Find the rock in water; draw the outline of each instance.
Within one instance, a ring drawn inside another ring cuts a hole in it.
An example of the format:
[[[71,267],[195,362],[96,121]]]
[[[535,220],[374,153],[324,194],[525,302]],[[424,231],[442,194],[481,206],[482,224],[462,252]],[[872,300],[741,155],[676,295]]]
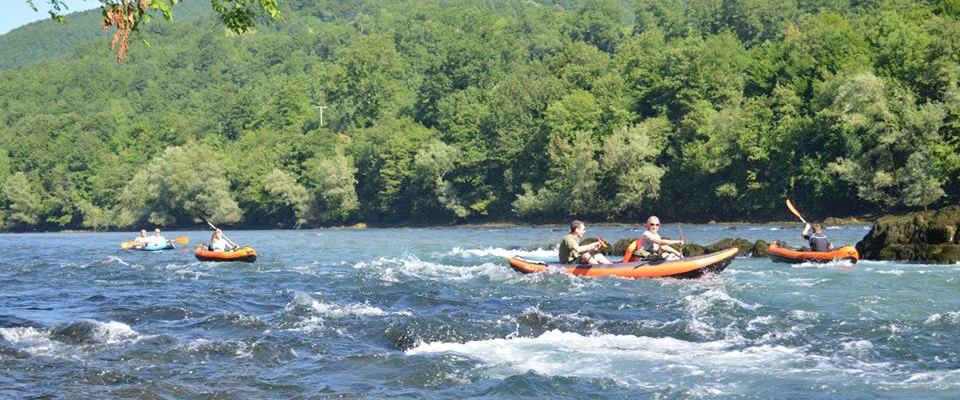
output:
[[[869,233],[855,246],[863,259],[880,260],[920,261],[938,263],[957,263],[960,259],[960,205],[953,205],[934,211],[922,211],[899,216],[885,216],[877,219]]]

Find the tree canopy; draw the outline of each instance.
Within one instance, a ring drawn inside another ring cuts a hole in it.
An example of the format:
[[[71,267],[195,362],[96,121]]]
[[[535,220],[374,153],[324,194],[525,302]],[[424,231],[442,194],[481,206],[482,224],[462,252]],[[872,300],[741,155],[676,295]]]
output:
[[[940,2],[885,0],[866,2],[643,0],[520,1],[448,0],[379,2],[370,0],[261,2],[215,0],[255,10],[245,35],[236,35],[220,10],[187,23],[164,21],[138,26],[153,46],[132,52],[119,65],[97,38],[61,59],[0,72],[0,223],[3,229],[127,228],[143,224],[190,225],[205,217],[219,223],[274,227],[304,227],[363,222],[374,224],[438,224],[487,221],[642,220],[651,213],[687,221],[786,219],[782,198],[791,197],[812,219],[932,207],[960,201],[960,13]],[[283,23],[275,22],[265,6],[283,12]]]

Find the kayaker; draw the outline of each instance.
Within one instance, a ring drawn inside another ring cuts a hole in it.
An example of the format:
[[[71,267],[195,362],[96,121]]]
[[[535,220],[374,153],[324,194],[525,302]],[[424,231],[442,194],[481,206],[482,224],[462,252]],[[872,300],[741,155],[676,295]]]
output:
[[[662,259],[671,260],[683,258],[682,252],[670,246],[671,244],[684,245],[684,240],[674,240],[662,239],[658,232],[661,224],[658,216],[650,216],[646,222],[646,229],[628,248],[624,258],[625,262],[633,261],[637,259],[650,260],[657,260]]]
[[[236,249],[239,247],[224,238],[222,230],[216,229],[213,233],[210,240],[209,250],[214,251],[231,251]]]
[[[165,244],[172,245],[171,241],[167,240],[161,233],[160,228],[155,228],[154,235],[148,238],[149,243],[159,245],[163,245]]]
[[[602,254],[598,252],[603,244],[599,241],[581,246],[579,242],[586,231],[585,224],[581,221],[575,220],[570,223],[570,233],[565,236],[559,246],[559,252],[558,256],[560,263],[567,264],[608,264],[612,263]]]
[[[823,252],[831,251],[833,249],[833,245],[827,236],[822,232],[824,227],[819,223],[806,223],[801,236],[806,240],[808,240],[809,246],[812,251]],[[814,233],[810,234],[811,227]]]
[[[151,240],[147,237],[147,233],[146,229],[141,229],[138,236],[132,241],[135,243],[131,248],[141,249]]]

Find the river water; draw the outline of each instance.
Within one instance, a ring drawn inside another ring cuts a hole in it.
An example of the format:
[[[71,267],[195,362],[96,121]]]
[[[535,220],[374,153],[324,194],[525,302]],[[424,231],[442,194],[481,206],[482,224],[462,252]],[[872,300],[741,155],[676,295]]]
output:
[[[119,242],[132,239],[134,233],[0,234],[0,398],[471,398],[736,398],[789,399],[960,398],[960,266],[875,262],[787,265],[765,259],[737,258],[723,273],[694,280],[573,277],[559,272],[524,275],[510,269],[506,257],[515,254],[542,259],[556,258],[555,245],[567,231],[564,226],[227,232],[235,241],[255,245],[261,256],[255,264],[198,262],[187,249],[151,253],[118,249]],[[682,225],[686,241],[705,245],[728,236],[801,244],[798,225],[717,225]],[[828,227],[834,243],[854,243],[869,231],[867,226]],[[626,226],[590,226],[586,236],[600,235],[611,241],[640,234]],[[209,232],[165,232],[168,238],[186,235],[195,243],[209,238]],[[678,226],[666,224],[660,233],[677,237]]]

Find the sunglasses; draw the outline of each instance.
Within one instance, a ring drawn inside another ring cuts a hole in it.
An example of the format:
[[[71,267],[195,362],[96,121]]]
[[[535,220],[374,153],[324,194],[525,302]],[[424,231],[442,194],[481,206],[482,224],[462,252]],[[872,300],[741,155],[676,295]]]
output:
[[[655,224],[653,223],[647,225],[650,226],[660,226],[660,224],[658,223]]]

